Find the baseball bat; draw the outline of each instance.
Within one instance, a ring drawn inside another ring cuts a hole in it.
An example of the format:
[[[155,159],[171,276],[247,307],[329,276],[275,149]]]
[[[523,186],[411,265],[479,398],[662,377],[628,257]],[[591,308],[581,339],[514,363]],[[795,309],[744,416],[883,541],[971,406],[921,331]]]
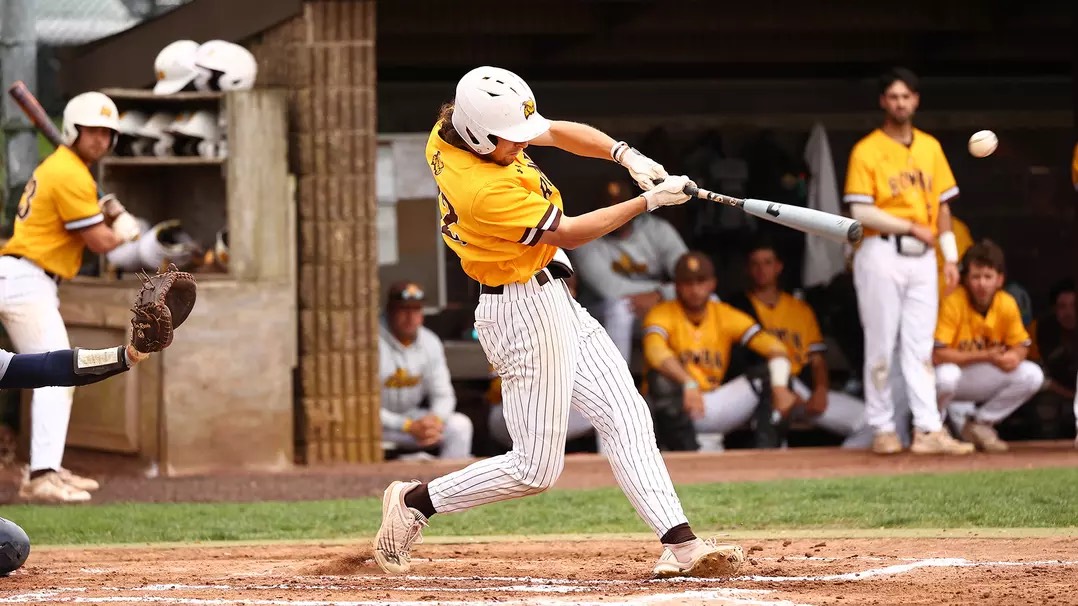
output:
[[[688,195],[738,208],[751,215],[804,232],[839,242],[859,243],[863,237],[863,226],[859,221],[838,215],[808,208],[755,199],[740,199],[716,193],[698,187],[690,183],[682,191]]]
[[[19,106],[37,130],[43,134],[54,146],[59,147],[62,142],[61,134],[36,98],[22,81],[17,81],[7,89],[9,94]]]

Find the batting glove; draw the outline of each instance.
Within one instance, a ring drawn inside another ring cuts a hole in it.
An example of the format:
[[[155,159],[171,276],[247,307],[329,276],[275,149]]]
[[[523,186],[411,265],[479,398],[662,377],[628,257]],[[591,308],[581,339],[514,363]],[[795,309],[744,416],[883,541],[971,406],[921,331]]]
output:
[[[611,156],[613,160],[627,169],[633,179],[643,190],[648,191],[655,187],[656,182],[665,179],[669,176],[663,166],[640,153],[640,152],[623,141],[619,141],[611,149]]]
[[[686,176],[674,176],[666,178],[659,184],[642,194],[647,203],[647,210],[652,211],[662,206],[678,205],[687,201],[691,196],[683,191],[688,184],[696,185]]]
[[[114,218],[111,227],[118,237],[125,242],[133,241],[141,235],[141,229],[136,219],[129,213],[125,211]]]

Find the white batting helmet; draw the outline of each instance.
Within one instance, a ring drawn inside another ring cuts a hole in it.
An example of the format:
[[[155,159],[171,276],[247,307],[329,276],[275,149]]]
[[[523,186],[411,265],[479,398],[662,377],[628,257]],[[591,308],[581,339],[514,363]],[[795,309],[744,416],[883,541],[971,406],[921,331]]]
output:
[[[452,121],[454,127],[468,145],[478,154],[487,154],[495,149],[496,143],[491,141],[491,135],[515,142],[527,142],[546,132],[550,126],[550,122],[538,113],[533,93],[525,81],[515,74],[502,68],[483,66],[474,69],[463,76],[457,84]]]
[[[180,91],[195,79],[197,72],[194,61],[199,44],[192,40],[177,40],[167,45],[158,53],[154,64],[156,83],[153,89],[153,94],[164,95],[172,94]]]
[[[137,110],[127,110],[120,113],[118,121],[118,131],[122,134],[132,136],[139,136],[139,130],[146,124],[149,119],[149,115],[145,112]]]
[[[220,134],[216,112],[205,110],[198,110],[191,113],[182,113],[176,116],[175,120],[165,129],[169,132],[203,140],[215,141],[220,138]]]
[[[248,90],[253,88],[257,75],[257,62],[253,54],[241,45],[222,40],[210,40],[199,46],[195,59],[195,63],[198,74],[195,79],[195,85],[198,90],[213,91]]]
[[[159,111],[153,113],[145,123],[138,129],[137,134],[139,136],[156,139],[168,134],[166,130],[175,119],[175,114],[169,112]]]
[[[77,140],[79,133],[78,126],[109,128],[118,133],[119,129],[119,112],[114,102],[107,96],[99,92],[87,92],[78,95],[71,99],[65,107],[62,119],[62,143],[69,146]]]

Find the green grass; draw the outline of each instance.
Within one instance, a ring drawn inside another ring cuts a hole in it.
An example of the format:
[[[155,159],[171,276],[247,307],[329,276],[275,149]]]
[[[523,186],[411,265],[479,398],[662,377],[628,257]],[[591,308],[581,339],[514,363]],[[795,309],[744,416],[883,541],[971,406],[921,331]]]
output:
[[[1078,468],[1005,471],[691,485],[678,490],[693,526],[703,532],[788,529],[967,528],[1057,528],[1078,526]],[[347,501],[271,502],[240,504],[124,504],[68,507],[0,506],[0,516],[18,521],[38,545],[245,540],[339,539],[372,536],[379,521],[380,499],[368,498]],[[457,536],[647,532],[646,528],[617,488],[587,490],[557,490],[533,497],[500,503],[459,514],[436,517],[428,536]]]

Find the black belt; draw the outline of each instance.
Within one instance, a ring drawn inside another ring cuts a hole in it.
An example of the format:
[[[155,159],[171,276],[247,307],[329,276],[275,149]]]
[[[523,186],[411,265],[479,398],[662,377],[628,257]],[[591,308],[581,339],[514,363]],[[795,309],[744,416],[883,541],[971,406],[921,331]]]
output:
[[[901,255],[906,256],[922,256],[931,250],[935,250],[933,248],[926,245],[926,250],[919,255],[912,255],[904,253],[901,248],[901,239],[903,236],[898,234],[882,233],[878,235],[882,239],[893,243],[897,252]],[[904,236],[907,237],[913,238],[913,236]]]
[[[32,263],[37,266],[51,279],[58,284],[62,281],[61,277],[40,267],[37,263],[30,259],[28,259],[21,255],[15,254],[5,254],[1,256],[9,257],[17,259],[24,259]]]
[[[554,280],[570,278],[574,272],[560,263],[552,262],[546,267],[542,269],[534,275],[536,281],[541,287]],[[500,295],[504,293],[504,286],[501,285],[497,286],[480,285],[480,294],[485,294]]]

